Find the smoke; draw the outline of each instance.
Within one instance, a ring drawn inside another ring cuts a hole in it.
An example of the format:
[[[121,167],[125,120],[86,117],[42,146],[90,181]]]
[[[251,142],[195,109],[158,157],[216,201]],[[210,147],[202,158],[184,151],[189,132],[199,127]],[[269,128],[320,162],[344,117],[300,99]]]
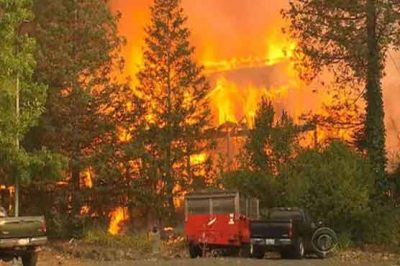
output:
[[[383,86],[383,93],[385,109],[385,121],[387,137],[386,142],[387,150],[389,154],[389,159],[391,159],[395,154],[398,155],[400,146],[400,107],[399,103],[400,89],[400,53],[396,53],[393,51],[389,51],[389,55],[387,58],[387,62],[385,70],[386,76],[385,76],[382,84]]]

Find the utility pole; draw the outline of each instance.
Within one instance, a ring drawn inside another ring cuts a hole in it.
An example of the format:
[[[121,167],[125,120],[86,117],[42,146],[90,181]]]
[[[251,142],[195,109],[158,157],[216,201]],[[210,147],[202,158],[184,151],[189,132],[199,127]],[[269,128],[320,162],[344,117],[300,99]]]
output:
[[[15,101],[17,129],[16,134],[16,147],[18,153],[20,147],[19,138],[19,132],[20,108],[20,75],[19,70],[17,67],[16,80],[16,101]],[[14,201],[15,199],[14,205],[15,211],[14,213],[15,217],[19,217],[19,202],[20,186],[20,182],[19,178],[18,173],[18,171],[15,177],[15,190]],[[20,36],[26,32],[25,28],[24,27],[28,25],[30,21],[23,21],[19,26],[16,31],[16,52],[15,56],[18,57]]]
[[[17,126],[19,126],[19,117],[20,109],[19,98],[20,84],[19,77],[19,73],[17,73],[16,78],[16,116]],[[18,217],[19,215],[19,179],[18,172],[15,177],[15,217]],[[17,131],[16,136],[16,144],[17,152],[19,149],[19,135]]]

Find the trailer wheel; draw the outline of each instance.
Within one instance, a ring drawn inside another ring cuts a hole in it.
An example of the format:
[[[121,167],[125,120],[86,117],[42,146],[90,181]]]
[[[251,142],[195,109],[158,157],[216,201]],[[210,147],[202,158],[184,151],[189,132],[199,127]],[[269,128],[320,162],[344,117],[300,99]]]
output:
[[[293,258],[297,259],[301,259],[303,258],[305,253],[305,249],[303,241],[301,237],[299,237],[296,241],[295,245],[294,246],[293,254]]]
[[[244,258],[248,258],[251,257],[251,248],[249,244],[247,244],[243,245],[240,249],[239,256]]]
[[[189,254],[191,258],[201,257],[202,255],[202,251],[199,245],[193,244],[189,244]]]
[[[253,246],[252,258],[253,257],[259,259],[263,259],[265,255],[265,248],[262,246],[254,245],[256,246]]]
[[[38,257],[38,253],[35,251],[28,251],[23,255],[21,257],[23,266],[35,266],[37,265]]]

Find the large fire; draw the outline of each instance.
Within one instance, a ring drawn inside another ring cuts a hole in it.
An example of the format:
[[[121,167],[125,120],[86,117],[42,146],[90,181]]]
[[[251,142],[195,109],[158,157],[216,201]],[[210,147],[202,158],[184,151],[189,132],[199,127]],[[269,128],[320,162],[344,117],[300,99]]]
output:
[[[183,5],[189,18],[188,25],[192,32],[192,42],[196,49],[196,60],[205,67],[205,73],[209,78],[212,88],[209,96],[216,126],[228,121],[240,123],[244,122],[251,127],[259,99],[264,95],[275,102],[278,109],[287,109],[292,116],[298,116],[310,104],[303,104],[297,91],[302,89],[302,85],[298,78],[290,59],[295,47],[295,42],[287,38],[281,31],[283,23],[279,13],[280,9],[287,5],[286,0],[274,1],[274,5],[262,0],[257,0],[250,3],[244,3],[237,1],[196,1],[182,0]],[[120,27],[121,33],[127,38],[128,44],[124,52],[127,65],[127,72],[132,78],[132,85],[136,84],[135,76],[142,65],[141,49],[144,44],[144,28],[149,22],[149,11],[152,1],[148,0],[132,2],[113,0],[112,7],[123,12]],[[235,13],[222,12],[217,23],[208,11],[227,5],[239,13],[241,4],[243,4],[248,17],[243,20],[238,20]],[[235,25],[229,25],[229,23],[237,23],[241,22],[231,34]],[[259,11],[263,8],[269,11]],[[252,27],[250,31],[246,26]],[[264,16],[266,12],[269,16]]]
[[[195,60],[205,67],[204,71],[208,78],[212,87],[209,97],[214,118],[215,127],[231,122],[251,128],[259,101],[263,96],[268,98],[272,101],[277,113],[286,110],[298,124],[301,114],[310,113],[326,115],[321,105],[332,103],[332,98],[320,84],[305,85],[300,79],[291,60],[296,43],[281,32],[284,22],[280,14],[280,9],[288,7],[289,0],[276,0],[272,1],[260,0],[245,1],[239,0],[182,0],[183,7],[188,17],[188,26],[191,31],[191,43],[196,47]],[[122,18],[119,26],[121,34],[127,38],[127,45],[123,52],[126,62],[126,74],[132,78],[132,86],[137,85],[136,74],[143,64],[142,51],[145,36],[144,27],[150,23],[149,10],[153,0],[130,1],[122,0],[111,0],[111,7],[122,12]],[[317,127],[312,136],[314,143],[333,137],[352,138],[347,130],[334,128],[328,130],[322,127]],[[118,208],[112,212],[109,232],[115,234],[119,232],[119,223],[128,218],[125,208]],[[190,157],[191,164],[197,164],[203,162],[207,157],[205,153]],[[229,142],[229,136],[225,144],[227,151],[228,164],[231,158],[229,153],[235,148]],[[122,133],[124,141],[130,139]],[[396,141],[398,147],[399,142],[396,137]]]
[[[284,22],[280,14],[280,10],[289,6],[289,0],[276,0],[272,1],[258,0],[247,1],[237,0],[182,0],[182,5],[188,17],[187,24],[191,31],[191,42],[196,48],[195,58],[200,64],[205,66],[205,71],[214,89],[209,93],[216,126],[227,121],[245,123],[251,126],[257,104],[261,96],[269,97],[278,111],[285,109],[295,120],[303,113],[310,112],[320,113],[322,104],[332,100],[321,85],[308,87],[301,83],[290,59],[296,44],[281,32]],[[123,52],[126,62],[126,74],[131,75],[133,87],[136,83],[135,75],[142,66],[142,50],[145,35],[144,28],[150,21],[150,8],[152,0],[131,1],[121,0],[111,0],[111,6],[113,10],[123,12],[119,27],[121,34],[127,38],[127,45]],[[396,117],[400,114],[400,110],[391,95],[397,91],[400,80],[400,76],[392,74],[397,71],[389,61],[387,68],[387,76],[383,82],[384,90],[386,114],[386,121],[388,132],[388,147],[392,149],[399,146]],[[317,132],[320,138],[334,133]],[[395,60],[399,55],[393,53]],[[347,133],[339,132],[343,136]]]

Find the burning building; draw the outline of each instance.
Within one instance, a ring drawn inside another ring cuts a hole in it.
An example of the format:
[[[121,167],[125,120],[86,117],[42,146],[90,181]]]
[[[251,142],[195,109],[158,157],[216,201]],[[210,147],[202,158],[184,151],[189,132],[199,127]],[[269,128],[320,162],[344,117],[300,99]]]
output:
[[[256,0],[247,1],[241,0],[181,0],[188,18],[187,24],[191,32],[191,43],[196,47],[195,58],[198,63],[204,66],[204,71],[212,88],[209,94],[209,98],[214,119],[213,123],[218,141],[218,152],[225,153],[229,165],[235,165],[231,163],[241,147],[246,133],[252,126],[258,103],[263,96],[271,100],[277,113],[284,110],[298,123],[302,114],[310,112],[314,114],[324,114],[323,105],[333,101],[331,95],[319,84],[305,84],[299,79],[292,56],[296,43],[288,38],[280,29],[286,25],[281,17],[280,10],[288,6],[289,0],[278,0],[274,1]],[[121,0],[111,0],[113,10],[121,12],[120,33],[127,38],[127,45],[123,51],[126,62],[126,74],[132,78],[132,88],[138,84],[135,76],[143,65],[142,50],[145,35],[144,28],[149,22],[152,0],[131,1]],[[396,128],[397,107],[386,95],[393,91],[400,80],[388,75],[384,82],[386,112],[394,115],[388,115],[391,128]],[[329,137],[350,138],[349,131],[337,128],[320,128],[312,134],[313,143]],[[398,133],[389,130],[387,148],[397,148],[399,144]],[[111,218],[117,225],[127,217],[122,209],[116,209]],[[201,154],[192,158],[193,163],[204,160],[205,156]],[[389,65],[388,71],[396,71],[395,66]]]
[[[332,101],[330,94],[319,84],[306,85],[299,79],[291,58],[292,52],[296,45],[295,41],[289,39],[281,30],[285,23],[280,14],[281,9],[288,7],[289,0],[266,1],[262,0],[243,1],[239,0],[182,0],[182,5],[188,17],[187,24],[191,31],[191,40],[196,49],[195,55],[197,62],[205,67],[205,72],[208,77],[213,88],[209,95],[214,117],[214,122],[216,127],[226,122],[244,123],[251,127],[256,108],[261,96],[265,96],[272,100],[276,111],[285,110],[297,121],[301,114],[309,112],[322,113],[323,105]],[[144,44],[144,28],[149,22],[152,0],[134,1],[112,0],[111,5],[113,9],[122,13],[120,24],[120,31],[127,39],[127,45],[123,52],[127,63],[126,72],[133,78],[132,85],[136,84],[135,75],[141,67],[142,61],[142,48]],[[388,137],[387,146],[389,150],[398,147],[399,142],[396,131],[398,109],[388,95],[399,89],[396,85],[400,80],[399,75],[389,75],[396,71],[395,67],[390,61],[387,67],[389,72],[384,82],[384,90],[387,118]],[[341,130],[331,130],[327,132],[320,132],[320,138],[331,137],[348,137],[348,133]],[[395,58],[399,57],[394,53]]]

